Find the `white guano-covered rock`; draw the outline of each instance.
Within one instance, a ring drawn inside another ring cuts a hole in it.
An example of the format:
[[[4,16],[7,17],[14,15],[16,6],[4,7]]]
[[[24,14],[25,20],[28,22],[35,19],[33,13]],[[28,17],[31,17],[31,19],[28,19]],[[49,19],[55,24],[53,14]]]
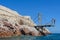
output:
[[[6,37],[13,36],[18,35],[16,36],[21,35],[29,35],[36,36],[40,36],[42,34],[33,26],[37,26],[36,25],[33,21],[30,16],[25,16],[19,15],[19,13],[15,11],[1,5],[0,6],[0,37]],[[48,30],[44,30],[45,33],[49,31]],[[44,27],[44,29],[45,29],[45,28]]]

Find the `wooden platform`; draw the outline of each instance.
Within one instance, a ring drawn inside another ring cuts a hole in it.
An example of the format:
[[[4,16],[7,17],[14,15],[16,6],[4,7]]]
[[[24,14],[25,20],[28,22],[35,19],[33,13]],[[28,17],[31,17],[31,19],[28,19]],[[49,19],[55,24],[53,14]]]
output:
[[[37,26],[33,26],[36,27],[53,27],[55,25],[39,25]]]

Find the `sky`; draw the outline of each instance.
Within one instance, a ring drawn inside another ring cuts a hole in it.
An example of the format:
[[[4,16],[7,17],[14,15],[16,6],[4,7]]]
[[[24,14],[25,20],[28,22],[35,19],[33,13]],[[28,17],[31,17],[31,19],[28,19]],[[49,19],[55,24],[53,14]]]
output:
[[[0,0],[0,5],[6,6],[7,7],[18,12],[20,15],[27,16],[31,16],[32,19],[37,25],[38,23],[37,17],[38,18],[37,16],[39,12],[42,16],[42,24],[50,23],[51,19],[54,18],[55,18],[56,22],[54,26],[54,27],[47,28],[53,33],[60,33],[60,24],[59,26],[60,22],[60,18],[59,20],[60,14],[60,0]]]

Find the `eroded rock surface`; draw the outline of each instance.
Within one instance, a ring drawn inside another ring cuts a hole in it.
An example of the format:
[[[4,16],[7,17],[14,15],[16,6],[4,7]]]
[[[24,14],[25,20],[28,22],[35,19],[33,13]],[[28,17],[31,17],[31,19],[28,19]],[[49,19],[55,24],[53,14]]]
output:
[[[7,37],[14,36],[18,35],[16,36],[21,35],[28,35],[37,36],[41,36],[42,35],[41,32],[40,32],[37,30],[35,29],[37,28],[33,27],[37,25],[32,21],[33,20],[29,17],[31,16],[22,16],[18,14],[20,13],[17,13],[17,12],[5,7],[1,5],[0,6],[0,37]],[[50,33],[45,27],[44,30],[45,33]]]

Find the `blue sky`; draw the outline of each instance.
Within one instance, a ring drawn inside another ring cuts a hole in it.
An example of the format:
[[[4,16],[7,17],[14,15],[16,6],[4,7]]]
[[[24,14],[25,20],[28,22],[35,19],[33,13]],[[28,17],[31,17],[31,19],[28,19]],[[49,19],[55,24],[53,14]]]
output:
[[[60,14],[60,0],[0,0],[0,5],[6,6],[7,7],[13,10],[16,10],[18,12],[20,13],[18,14],[31,16],[35,23],[37,24],[37,20],[34,19],[37,18],[38,12],[42,14],[42,20],[43,22],[42,23],[44,24],[48,22],[50,22],[51,19],[54,18],[56,19],[56,22],[55,27],[48,28],[51,32],[56,33],[60,33],[60,24],[59,26],[60,22],[60,18],[59,20]]]

